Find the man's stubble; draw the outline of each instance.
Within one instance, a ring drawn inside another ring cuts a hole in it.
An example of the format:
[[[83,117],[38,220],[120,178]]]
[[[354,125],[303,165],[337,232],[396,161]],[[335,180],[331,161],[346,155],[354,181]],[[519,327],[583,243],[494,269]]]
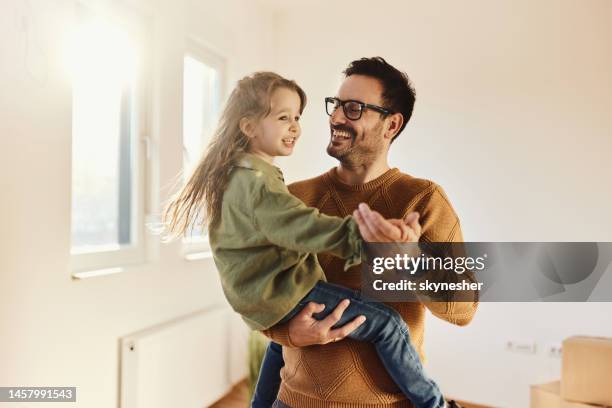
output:
[[[327,154],[337,159],[344,167],[349,168],[363,167],[375,162],[378,157],[383,154],[384,148],[382,141],[381,132],[383,124],[380,121],[377,126],[366,133],[359,142],[353,137],[350,146],[342,150],[335,149],[331,141],[327,147]]]

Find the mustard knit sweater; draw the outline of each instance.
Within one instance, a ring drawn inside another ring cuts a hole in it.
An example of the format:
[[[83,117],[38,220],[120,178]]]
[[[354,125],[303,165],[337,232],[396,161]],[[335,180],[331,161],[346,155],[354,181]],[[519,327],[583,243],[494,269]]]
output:
[[[287,324],[275,326],[263,332],[273,340],[283,345],[284,366],[281,371],[282,382],[278,396],[281,401],[293,408],[412,407],[410,401],[402,394],[388,374],[378,357],[372,344],[348,339],[326,345],[297,348],[290,341]],[[403,174],[397,169],[391,169],[376,179],[361,185],[347,185],[338,180],[335,168],[321,176],[289,185],[289,190],[309,206],[319,208],[322,213],[341,217],[351,215],[360,202],[364,202],[387,218],[401,218],[410,211],[419,211],[422,228],[421,240],[429,242],[459,242],[463,240],[458,218],[442,189],[433,182]],[[477,308],[477,302],[450,302],[414,303],[388,303],[399,312],[409,327],[411,340],[424,363],[426,359],[423,351],[425,314],[427,309],[436,316],[453,324],[463,326],[470,322]],[[328,254],[319,254],[318,258],[329,282],[355,289],[360,287],[361,276],[359,265],[343,272],[344,261]]]

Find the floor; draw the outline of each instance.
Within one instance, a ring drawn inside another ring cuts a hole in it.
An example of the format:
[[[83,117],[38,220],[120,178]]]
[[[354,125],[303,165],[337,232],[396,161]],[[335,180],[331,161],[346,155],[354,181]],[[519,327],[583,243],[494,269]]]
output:
[[[236,384],[224,397],[209,407],[210,408],[248,408],[248,394],[247,381],[246,379]],[[457,400],[463,408],[492,408],[487,406],[479,405]]]
[[[247,380],[245,379],[234,386],[226,395],[209,407],[210,408],[247,408],[249,404],[248,403],[248,391]]]

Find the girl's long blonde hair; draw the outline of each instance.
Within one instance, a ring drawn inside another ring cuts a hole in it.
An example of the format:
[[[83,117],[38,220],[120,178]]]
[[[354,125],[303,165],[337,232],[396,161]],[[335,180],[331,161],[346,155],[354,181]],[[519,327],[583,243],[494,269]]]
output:
[[[249,139],[240,129],[241,118],[260,120],[269,114],[271,108],[270,103],[271,95],[279,88],[287,88],[298,93],[301,101],[300,114],[304,110],[306,103],[306,95],[296,82],[284,78],[274,72],[257,72],[240,80],[230,95],[222,113],[217,127],[205,153],[201,158],[197,166],[182,189],[174,196],[165,208],[162,215],[162,223],[170,239],[183,236],[197,226],[215,226],[220,220],[222,198],[230,178],[230,170],[236,158],[248,150]]]

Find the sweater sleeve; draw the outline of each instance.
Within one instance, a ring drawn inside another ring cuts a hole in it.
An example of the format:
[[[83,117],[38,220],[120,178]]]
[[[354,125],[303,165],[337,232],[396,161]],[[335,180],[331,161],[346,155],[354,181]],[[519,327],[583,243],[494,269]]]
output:
[[[436,185],[429,194],[425,195],[418,204],[416,209],[421,215],[422,232],[421,241],[427,243],[462,243],[463,239],[459,220],[442,188]],[[473,291],[463,291],[462,296],[462,301],[456,301],[449,299],[424,300],[423,303],[435,316],[455,325],[463,326],[468,324],[473,318],[478,306],[478,290]],[[467,271],[462,274],[458,274],[453,271],[442,271],[428,272],[428,278],[440,282],[466,282],[471,283],[476,282],[473,272]],[[470,301],[463,300],[470,299]]]
[[[291,341],[289,334],[289,322],[285,322],[287,323],[278,324],[262,331],[263,334],[271,340],[279,344],[284,347],[296,347]]]

